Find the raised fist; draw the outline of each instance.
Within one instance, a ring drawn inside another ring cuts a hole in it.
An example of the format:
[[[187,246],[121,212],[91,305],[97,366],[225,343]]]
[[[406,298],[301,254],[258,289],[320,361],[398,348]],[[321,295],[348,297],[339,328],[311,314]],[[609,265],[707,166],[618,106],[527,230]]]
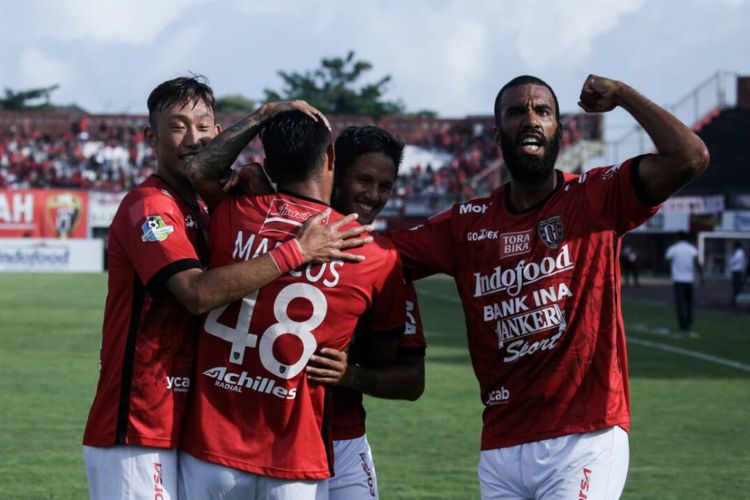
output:
[[[588,76],[582,88],[578,105],[587,112],[609,112],[617,106],[617,93],[622,84],[621,82],[592,74]]]

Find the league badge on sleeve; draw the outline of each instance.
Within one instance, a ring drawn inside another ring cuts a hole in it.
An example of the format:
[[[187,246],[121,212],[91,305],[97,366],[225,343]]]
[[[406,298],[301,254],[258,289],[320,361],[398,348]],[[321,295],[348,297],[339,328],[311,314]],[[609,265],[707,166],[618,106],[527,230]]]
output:
[[[555,249],[560,246],[564,239],[563,223],[560,216],[554,216],[539,222],[537,226],[538,235],[549,248]]]
[[[169,234],[174,233],[174,227],[165,224],[163,220],[160,216],[149,216],[143,224],[142,227],[143,233],[142,240],[143,242],[158,241],[162,241],[168,238]]]

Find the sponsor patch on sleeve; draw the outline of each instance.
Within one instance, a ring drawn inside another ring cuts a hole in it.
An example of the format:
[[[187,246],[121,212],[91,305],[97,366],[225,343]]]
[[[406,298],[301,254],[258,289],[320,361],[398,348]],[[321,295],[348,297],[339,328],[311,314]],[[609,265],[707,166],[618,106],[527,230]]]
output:
[[[143,235],[142,238],[142,242],[161,241],[166,240],[170,234],[174,232],[174,226],[166,225],[161,217],[157,215],[148,216],[142,226]]]

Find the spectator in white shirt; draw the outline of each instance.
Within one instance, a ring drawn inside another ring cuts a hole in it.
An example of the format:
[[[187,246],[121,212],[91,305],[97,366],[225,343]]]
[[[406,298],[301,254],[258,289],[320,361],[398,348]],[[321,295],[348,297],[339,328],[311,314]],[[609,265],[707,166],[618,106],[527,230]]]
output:
[[[734,247],[734,251],[730,260],[730,267],[732,278],[732,304],[736,305],[738,296],[742,291],[744,279],[744,275],[747,269],[748,264],[747,255],[743,247],[740,242],[735,242]]]
[[[679,327],[685,336],[695,336],[691,330],[693,317],[693,287],[696,274],[701,272],[700,265],[698,261],[698,250],[689,240],[687,232],[679,232],[678,241],[667,249],[666,257],[671,263],[671,274],[674,287],[676,309]]]

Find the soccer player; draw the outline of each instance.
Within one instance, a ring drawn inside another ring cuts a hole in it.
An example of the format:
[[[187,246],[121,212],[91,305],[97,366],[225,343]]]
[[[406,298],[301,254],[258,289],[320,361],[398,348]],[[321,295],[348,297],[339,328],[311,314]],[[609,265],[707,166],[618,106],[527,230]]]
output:
[[[326,498],[331,466],[325,386],[310,380],[304,370],[312,354],[325,347],[343,350],[351,339],[360,316],[369,315],[367,336],[399,336],[404,330],[404,308],[403,277],[395,250],[388,241],[379,241],[351,251],[368,257],[365,261],[352,264],[336,259],[322,265],[302,265],[292,252],[282,251],[287,268],[292,270],[270,284],[236,302],[209,312],[199,338],[195,391],[188,415],[180,455],[180,497],[186,500],[211,498],[293,500]],[[329,130],[320,122],[296,111],[282,113],[268,121],[261,133],[267,171],[278,187],[278,193],[260,196],[238,195],[222,200],[212,215],[210,269],[215,269],[264,253],[281,249],[305,220],[326,210],[333,184],[334,150]],[[328,222],[338,221],[342,215],[331,211]]]
[[[208,215],[187,179],[188,166],[193,158],[220,130],[214,119],[214,98],[211,88],[197,78],[182,78],[166,81],[154,89],[148,99],[149,123],[145,134],[157,157],[157,173],[124,197],[109,231],[109,288],[104,316],[100,375],[97,391],[87,422],[83,442],[90,496],[94,499],[133,497],[177,498],[177,454],[175,448],[181,429],[182,413],[193,378],[193,357],[199,324],[194,316],[240,298],[283,274],[282,257],[292,252],[300,261],[361,256],[341,253],[342,239],[357,231],[338,232],[338,225],[321,225],[322,216],[268,255],[230,267],[204,272],[202,267],[207,258]],[[255,118],[265,118],[293,106],[315,114],[297,102],[265,106]]]
[[[631,114],[649,134],[659,152],[630,159],[619,165],[593,169],[580,176],[568,175],[554,169],[561,136],[557,98],[548,84],[532,76],[516,77],[500,89],[495,102],[495,136],[512,179],[488,197],[460,203],[412,231],[396,231],[391,235],[406,268],[425,273],[447,273],[455,278],[464,310],[471,357],[485,407],[478,472],[483,499],[615,499],[622,493],[629,459],[627,432],[630,418],[625,337],[619,293],[618,251],[621,236],[653,215],[661,202],[708,167],[708,152],[702,141],[676,118],[622,82],[590,74],[583,86],[579,103],[586,112],[607,112],[619,105]]]
[[[379,498],[378,486],[370,447],[365,434],[365,410],[362,403],[362,393],[384,398],[416,400],[423,393],[425,342],[416,294],[412,284],[408,283],[406,290],[406,327],[401,337],[384,339],[398,344],[398,356],[396,364],[384,365],[377,355],[381,350],[390,351],[390,347],[382,345],[383,340],[355,333],[355,340],[348,353],[329,348],[311,358],[311,364],[307,369],[308,379],[334,385],[332,428],[334,456],[334,477],[329,480],[329,500],[354,500]],[[335,142],[336,160],[333,207],[343,213],[358,213],[360,223],[370,224],[385,206],[389,198],[402,160],[404,143],[396,139],[385,130],[372,126],[354,126],[344,129]],[[373,345],[373,341],[379,341],[380,345]]]

